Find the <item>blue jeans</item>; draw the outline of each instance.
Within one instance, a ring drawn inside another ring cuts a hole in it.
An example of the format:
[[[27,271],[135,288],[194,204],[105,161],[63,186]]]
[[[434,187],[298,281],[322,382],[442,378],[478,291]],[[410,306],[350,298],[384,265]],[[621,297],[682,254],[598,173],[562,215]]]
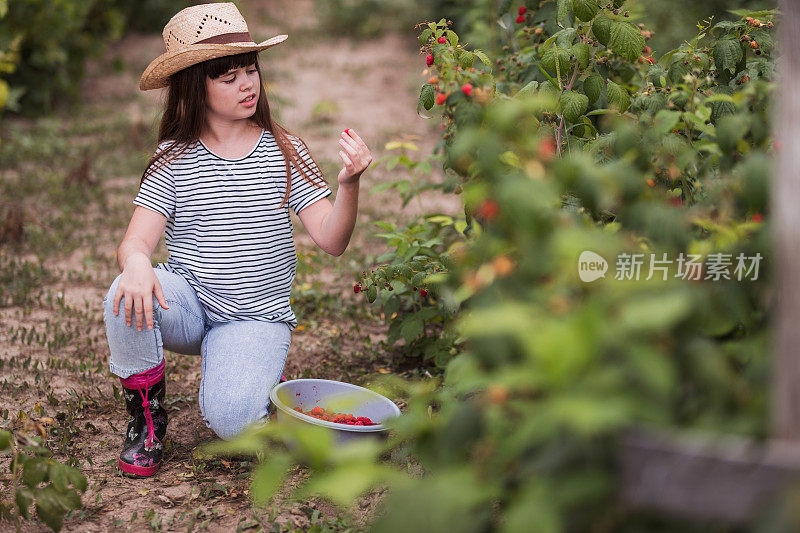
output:
[[[105,326],[110,350],[110,372],[122,378],[148,370],[160,364],[163,359],[163,349],[190,355],[202,355],[202,376],[199,394],[199,404],[204,421],[221,439],[229,440],[250,423],[268,420],[269,392],[279,382],[285,363],[291,339],[291,326],[284,322],[242,321],[214,322],[209,320],[194,290],[181,276],[161,269],[154,269],[169,308],[164,310],[153,295],[153,329],[148,329],[145,322],[142,330],[138,332],[134,313],[130,327],[125,324],[124,297],[120,300],[118,316],[113,314],[113,301],[121,275],[115,279],[103,301]]]

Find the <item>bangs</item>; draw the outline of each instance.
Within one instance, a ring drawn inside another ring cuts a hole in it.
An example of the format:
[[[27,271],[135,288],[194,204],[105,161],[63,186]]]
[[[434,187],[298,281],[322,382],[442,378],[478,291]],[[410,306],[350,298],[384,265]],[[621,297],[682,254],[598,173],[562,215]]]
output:
[[[242,67],[246,67],[253,64],[257,65],[258,53],[257,51],[250,52],[220,57],[206,61],[201,63],[203,72],[211,79],[215,79],[233,69]]]

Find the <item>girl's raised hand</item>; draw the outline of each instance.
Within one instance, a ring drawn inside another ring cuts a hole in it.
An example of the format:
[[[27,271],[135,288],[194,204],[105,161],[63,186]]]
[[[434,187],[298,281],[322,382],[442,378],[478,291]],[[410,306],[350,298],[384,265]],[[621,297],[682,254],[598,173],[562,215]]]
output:
[[[352,128],[348,128],[342,134],[342,138],[338,141],[344,150],[340,150],[339,154],[343,162],[343,167],[338,176],[338,180],[339,184],[350,184],[357,183],[361,175],[373,161],[369,150],[361,138],[354,132]]]

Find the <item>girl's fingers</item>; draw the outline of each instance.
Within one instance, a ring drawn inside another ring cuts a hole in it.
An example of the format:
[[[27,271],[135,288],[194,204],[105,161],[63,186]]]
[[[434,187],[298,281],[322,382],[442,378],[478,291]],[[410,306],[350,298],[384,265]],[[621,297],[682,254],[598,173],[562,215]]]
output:
[[[354,155],[357,153],[357,149],[348,143],[343,140],[338,141],[345,149],[349,154]]]
[[[339,153],[342,158],[343,159],[346,166],[353,166],[352,162],[350,159],[344,152],[340,151],[339,152]]]
[[[350,128],[348,129],[350,136],[351,136],[357,141],[363,144],[364,144],[362,139],[358,135],[352,128]]]
[[[359,144],[355,139],[351,137],[344,133],[342,135],[342,140],[343,140],[355,148],[358,148]]]

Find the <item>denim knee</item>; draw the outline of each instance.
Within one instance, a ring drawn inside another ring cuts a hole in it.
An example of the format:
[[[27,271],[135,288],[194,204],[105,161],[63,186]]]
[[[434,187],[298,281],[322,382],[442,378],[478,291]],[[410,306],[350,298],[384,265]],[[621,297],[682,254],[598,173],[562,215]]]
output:
[[[217,401],[209,402],[207,398],[202,402],[203,414],[206,424],[218,437],[224,440],[232,439],[250,424],[254,422],[268,422],[267,405],[259,406],[252,404],[252,397],[245,394],[237,394],[238,398],[231,398],[229,393],[225,401]]]

